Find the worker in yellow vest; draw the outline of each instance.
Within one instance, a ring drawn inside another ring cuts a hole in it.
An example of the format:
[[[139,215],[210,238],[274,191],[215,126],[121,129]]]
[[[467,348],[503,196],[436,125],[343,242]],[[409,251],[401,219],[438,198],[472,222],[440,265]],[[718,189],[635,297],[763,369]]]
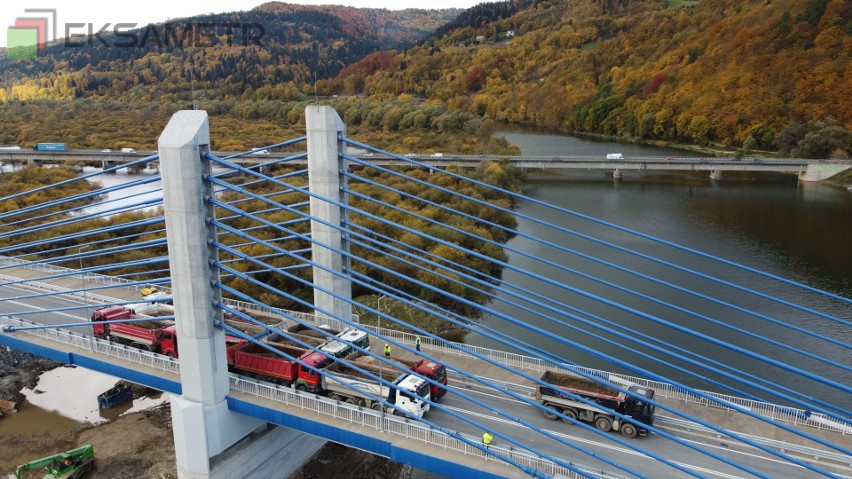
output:
[[[386,357],[390,357],[391,355],[391,348],[389,344],[387,343],[385,343],[384,348],[384,354]]]
[[[485,446],[489,446],[492,443],[493,439],[492,435],[488,432],[486,431],[483,435],[482,441]]]

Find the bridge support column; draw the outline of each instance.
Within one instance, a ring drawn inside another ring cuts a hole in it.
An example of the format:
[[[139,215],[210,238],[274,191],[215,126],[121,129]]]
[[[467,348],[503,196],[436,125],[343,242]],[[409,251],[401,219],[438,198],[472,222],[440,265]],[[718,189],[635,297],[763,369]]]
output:
[[[327,311],[336,317],[350,319],[352,314],[350,281],[333,272],[349,271],[349,263],[342,252],[349,248],[340,226],[346,211],[340,206],[346,201],[343,194],[344,179],[341,172],[346,171],[346,166],[340,154],[345,152],[346,145],[340,140],[345,136],[345,125],[332,107],[315,105],[306,107],[307,147],[310,192],[316,195],[310,197],[311,220],[312,244],[313,271],[314,287],[314,304],[317,309]]]
[[[721,170],[711,170],[710,177],[713,180],[719,180],[723,179],[723,171]]]
[[[209,246],[215,235],[215,229],[206,222],[215,212],[204,199],[212,194],[212,187],[203,177],[211,173],[210,162],[203,158],[210,145],[208,117],[205,111],[180,111],[173,116],[159,139],[169,256],[180,357],[182,395],[171,399],[173,428],[178,474],[181,479],[273,477],[269,475],[255,475],[258,467],[287,467],[293,456],[281,451],[294,442],[291,437],[294,433],[303,436],[299,442],[320,446],[323,442],[308,435],[271,426],[264,421],[230,411],[225,398],[230,389],[226,361],[224,332],[213,325],[222,319],[222,312],[213,305],[221,299],[219,290],[211,285],[219,276],[210,266],[217,258],[216,249]],[[263,451],[272,464],[260,464],[261,458],[241,455],[239,451]]]
[[[615,179],[619,179],[623,178],[623,174],[620,169],[616,168],[613,172],[613,178]]]

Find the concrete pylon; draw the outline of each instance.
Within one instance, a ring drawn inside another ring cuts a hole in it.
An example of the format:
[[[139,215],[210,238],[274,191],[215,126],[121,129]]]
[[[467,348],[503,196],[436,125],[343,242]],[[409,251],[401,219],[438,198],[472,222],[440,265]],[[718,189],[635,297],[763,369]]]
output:
[[[210,162],[203,157],[209,151],[210,139],[207,112],[194,110],[176,112],[159,138],[159,145],[169,257],[179,349],[182,395],[171,399],[171,407],[178,475],[182,479],[223,479],[279,476],[298,467],[325,442],[307,434],[276,426],[268,426],[265,421],[230,411],[226,401],[229,385],[224,331],[213,326],[223,313],[213,306],[220,298],[220,291],[212,286],[219,274],[210,268],[218,253],[210,246],[216,231],[206,221],[214,215],[214,209],[204,199],[213,195],[211,184],[203,179],[212,172]],[[284,450],[294,444],[301,446],[298,455]]]
[[[345,135],[345,125],[332,107],[313,105],[306,108],[307,147],[308,156],[309,190],[321,198],[311,196],[310,201],[311,214],[315,219],[311,219],[311,235],[315,241],[312,245],[312,260],[323,267],[313,266],[314,296],[314,304],[317,309],[328,311],[337,318],[352,318],[352,305],[347,300],[351,298],[351,282],[330,271],[341,272],[348,270],[348,261],[340,251],[346,251],[347,244],[340,228],[345,211],[339,205],[343,203],[343,182],[341,172],[345,167],[340,156],[345,150],[345,144],[341,140]]]

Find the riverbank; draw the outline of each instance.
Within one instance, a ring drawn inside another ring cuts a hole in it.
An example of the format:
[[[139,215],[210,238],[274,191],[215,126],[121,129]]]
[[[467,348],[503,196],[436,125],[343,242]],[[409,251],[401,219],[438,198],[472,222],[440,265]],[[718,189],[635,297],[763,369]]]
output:
[[[177,479],[170,409],[168,404],[162,404],[147,410],[121,415],[101,424],[79,423],[69,420],[67,429],[56,432],[37,431],[17,434],[1,434],[4,418],[0,417],[0,437],[4,446],[0,450],[0,477],[13,472],[18,465],[85,444],[93,444],[96,468],[86,479]],[[407,479],[412,472],[409,467],[391,460],[329,442],[308,461],[302,468],[287,479],[316,479],[330,477],[342,479]],[[17,401],[22,414],[31,406],[26,403],[22,389],[36,389],[40,374],[63,365],[56,362],[18,351],[1,349],[0,354],[0,399]],[[34,471],[23,478],[41,477],[41,471]],[[136,395],[147,388],[134,386]]]

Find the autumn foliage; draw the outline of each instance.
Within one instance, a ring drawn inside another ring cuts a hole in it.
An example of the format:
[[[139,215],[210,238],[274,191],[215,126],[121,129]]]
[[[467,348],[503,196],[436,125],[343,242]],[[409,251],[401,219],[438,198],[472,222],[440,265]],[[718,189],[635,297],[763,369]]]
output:
[[[409,93],[502,121],[573,131],[692,143],[740,146],[747,142],[756,149],[776,149],[774,138],[792,121],[804,123],[834,118],[848,131],[852,128],[852,4],[846,0],[782,0],[743,2],[736,0],[703,0],[687,8],[674,8],[655,0],[610,1],[590,0],[517,0],[480,5],[475,13],[465,12],[468,22],[454,21],[452,29],[404,53],[405,68],[379,71],[365,80],[363,90],[376,93]]]

